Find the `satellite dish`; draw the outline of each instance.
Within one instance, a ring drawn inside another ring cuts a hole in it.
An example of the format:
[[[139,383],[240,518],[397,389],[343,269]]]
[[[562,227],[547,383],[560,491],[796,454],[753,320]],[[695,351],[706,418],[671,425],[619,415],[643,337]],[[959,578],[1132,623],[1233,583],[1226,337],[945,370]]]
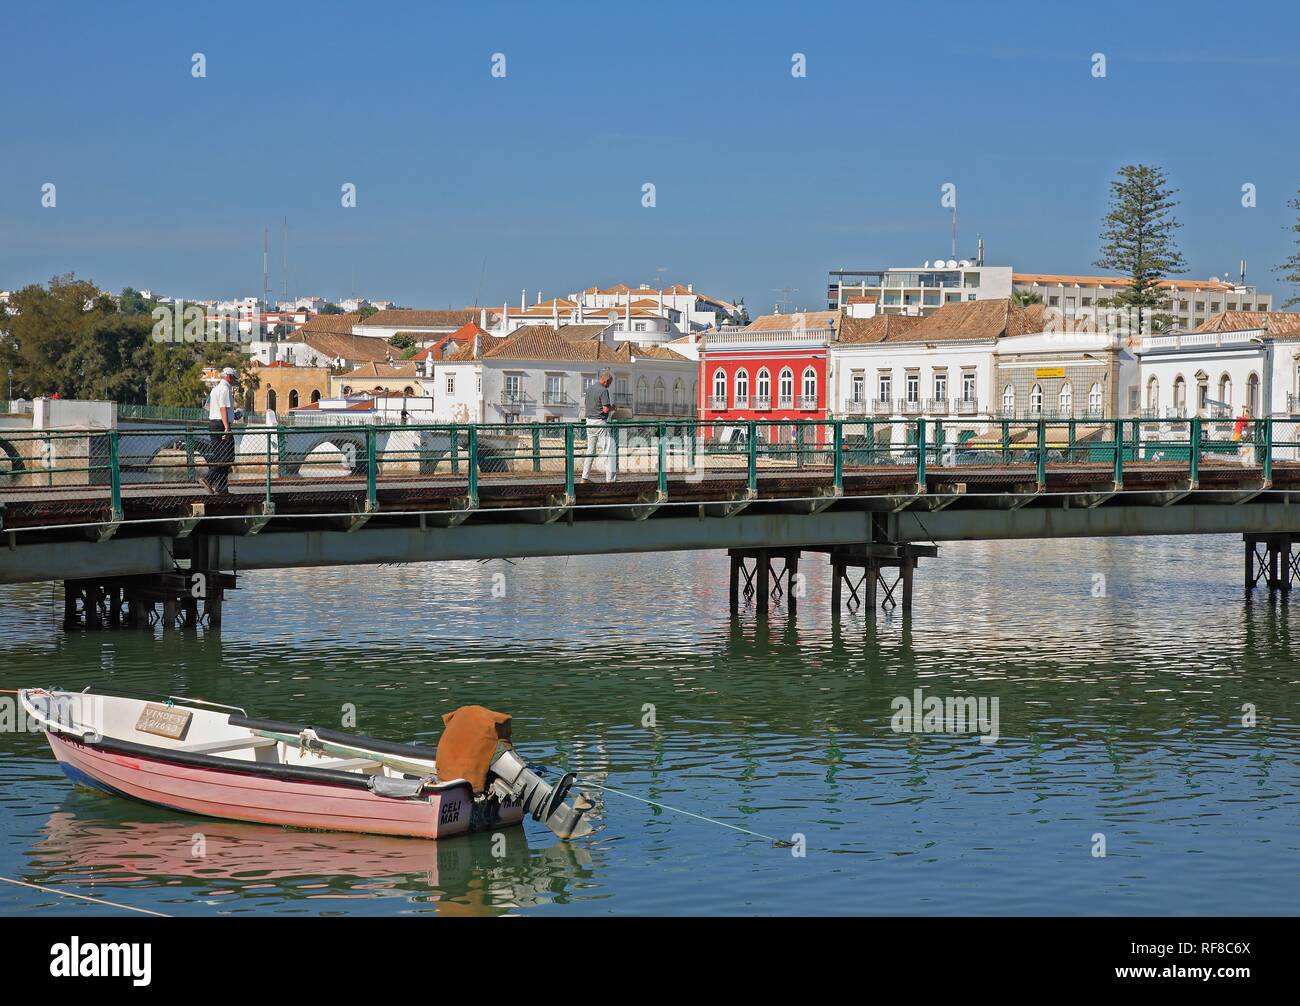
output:
[[[924,263],[923,268],[928,269],[930,268],[930,262],[931,261],[927,260]]]
[[[610,310],[607,316],[608,321],[611,325],[617,322],[619,318],[619,313],[615,310]]]
[[[945,266],[946,268],[951,269],[956,268],[957,264],[956,260],[950,259],[946,261]]]
[[[960,260],[958,264],[961,268],[968,268],[971,264],[969,260]]]

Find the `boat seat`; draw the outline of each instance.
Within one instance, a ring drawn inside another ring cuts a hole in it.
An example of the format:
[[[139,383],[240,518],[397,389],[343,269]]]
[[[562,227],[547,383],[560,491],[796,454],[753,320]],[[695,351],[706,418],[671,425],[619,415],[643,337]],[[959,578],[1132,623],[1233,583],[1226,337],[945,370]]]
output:
[[[251,737],[212,741],[180,746],[172,750],[188,753],[213,754],[252,748],[255,749],[274,745],[279,743],[276,739],[267,737]]]

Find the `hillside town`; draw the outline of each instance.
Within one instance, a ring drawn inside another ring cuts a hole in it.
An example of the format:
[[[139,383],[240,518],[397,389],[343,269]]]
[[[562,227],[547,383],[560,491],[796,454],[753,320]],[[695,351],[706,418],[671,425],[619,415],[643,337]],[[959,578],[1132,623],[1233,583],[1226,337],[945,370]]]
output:
[[[463,309],[410,309],[352,298],[330,313],[319,296],[269,308],[258,299],[211,303],[216,312],[234,310],[251,376],[239,402],[245,412],[271,415],[284,422],[321,421],[336,413],[386,415],[398,405],[410,418],[441,423],[564,423],[584,419],[586,394],[603,370],[609,370],[618,419],[700,419],[722,425],[755,421],[848,418],[904,419],[924,416],[943,420],[958,443],[979,438],[996,419],[1156,419],[1291,416],[1300,411],[1300,312],[1273,310],[1272,297],[1243,282],[1163,280],[1169,323],[1159,331],[1132,331],[1100,304],[1126,281],[1118,277],[1022,273],[975,259],[869,271],[830,271],[827,308],[748,317],[745,307],[696,289],[695,284],[590,286],[573,293]],[[787,427],[773,427],[772,437],[793,435]]]

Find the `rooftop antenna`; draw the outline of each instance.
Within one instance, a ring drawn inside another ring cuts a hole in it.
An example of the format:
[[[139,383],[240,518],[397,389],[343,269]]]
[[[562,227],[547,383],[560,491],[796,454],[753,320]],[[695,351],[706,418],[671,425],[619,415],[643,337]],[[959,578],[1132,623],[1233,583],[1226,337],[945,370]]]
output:
[[[1246,285],[1246,261],[1244,258],[1240,260],[1240,278],[1242,287]]]
[[[269,254],[269,227],[264,226],[263,278],[263,301],[264,309],[269,299],[269,270],[268,266]]]
[[[283,221],[282,228],[282,266],[284,298],[287,302],[289,298],[289,291],[287,265],[287,239],[288,225],[286,216]]]
[[[791,294],[800,292],[799,288],[792,288],[787,287],[783,288],[775,288],[773,292],[777,292],[783,294],[782,298],[778,303],[782,313],[788,313],[788,306]]]
[[[977,251],[976,264],[982,267],[984,263],[984,244],[982,238],[977,236]]]
[[[957,237],[957,207],[956,202],[954,199],[952,210],[952,224],[951,247],[951,257],[956,259]]]

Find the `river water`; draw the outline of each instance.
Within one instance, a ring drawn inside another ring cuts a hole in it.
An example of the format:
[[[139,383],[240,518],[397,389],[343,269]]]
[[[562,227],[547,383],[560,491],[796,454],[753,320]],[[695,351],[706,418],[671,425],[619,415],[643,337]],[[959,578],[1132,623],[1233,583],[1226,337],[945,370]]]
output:
[[[1300,740],[1293,633],[1300,634],[1300,604],[1242,603],[1240,541],[1224,537],[949,544],[919,568],[913,617],[829,613],[829,573],[818,556],[805,557],[797,618],[776,606],[765,624],[751,610],[729,617],[725,554],[693,553],[261,572],[243,576],[218,633],[63,632],[58,584],[0,587],[0,687],[109,685],[138,692],[184,694],[246,707],[253,716],[337,726],[349,703],[364,734],[436,743],[442,712],[472,702],[513,713],[515,742],[530,761],[763,835],[796,841],[794,849],[611,793],[598,794],[593,836],[565,844],[531,821],[496,848],[490,834],[435,842],[307,833],[188,817],[73,787],[58,770],[40,734],[0,733],[0,876],[170,914],[621,914],[792,913],[1293,914],[1300,894]],[[894,712],[918,691],[925,697],[983,699],[987,720],[957,734]],[[118,910],[0,883],[0,913],[116,914]]]

